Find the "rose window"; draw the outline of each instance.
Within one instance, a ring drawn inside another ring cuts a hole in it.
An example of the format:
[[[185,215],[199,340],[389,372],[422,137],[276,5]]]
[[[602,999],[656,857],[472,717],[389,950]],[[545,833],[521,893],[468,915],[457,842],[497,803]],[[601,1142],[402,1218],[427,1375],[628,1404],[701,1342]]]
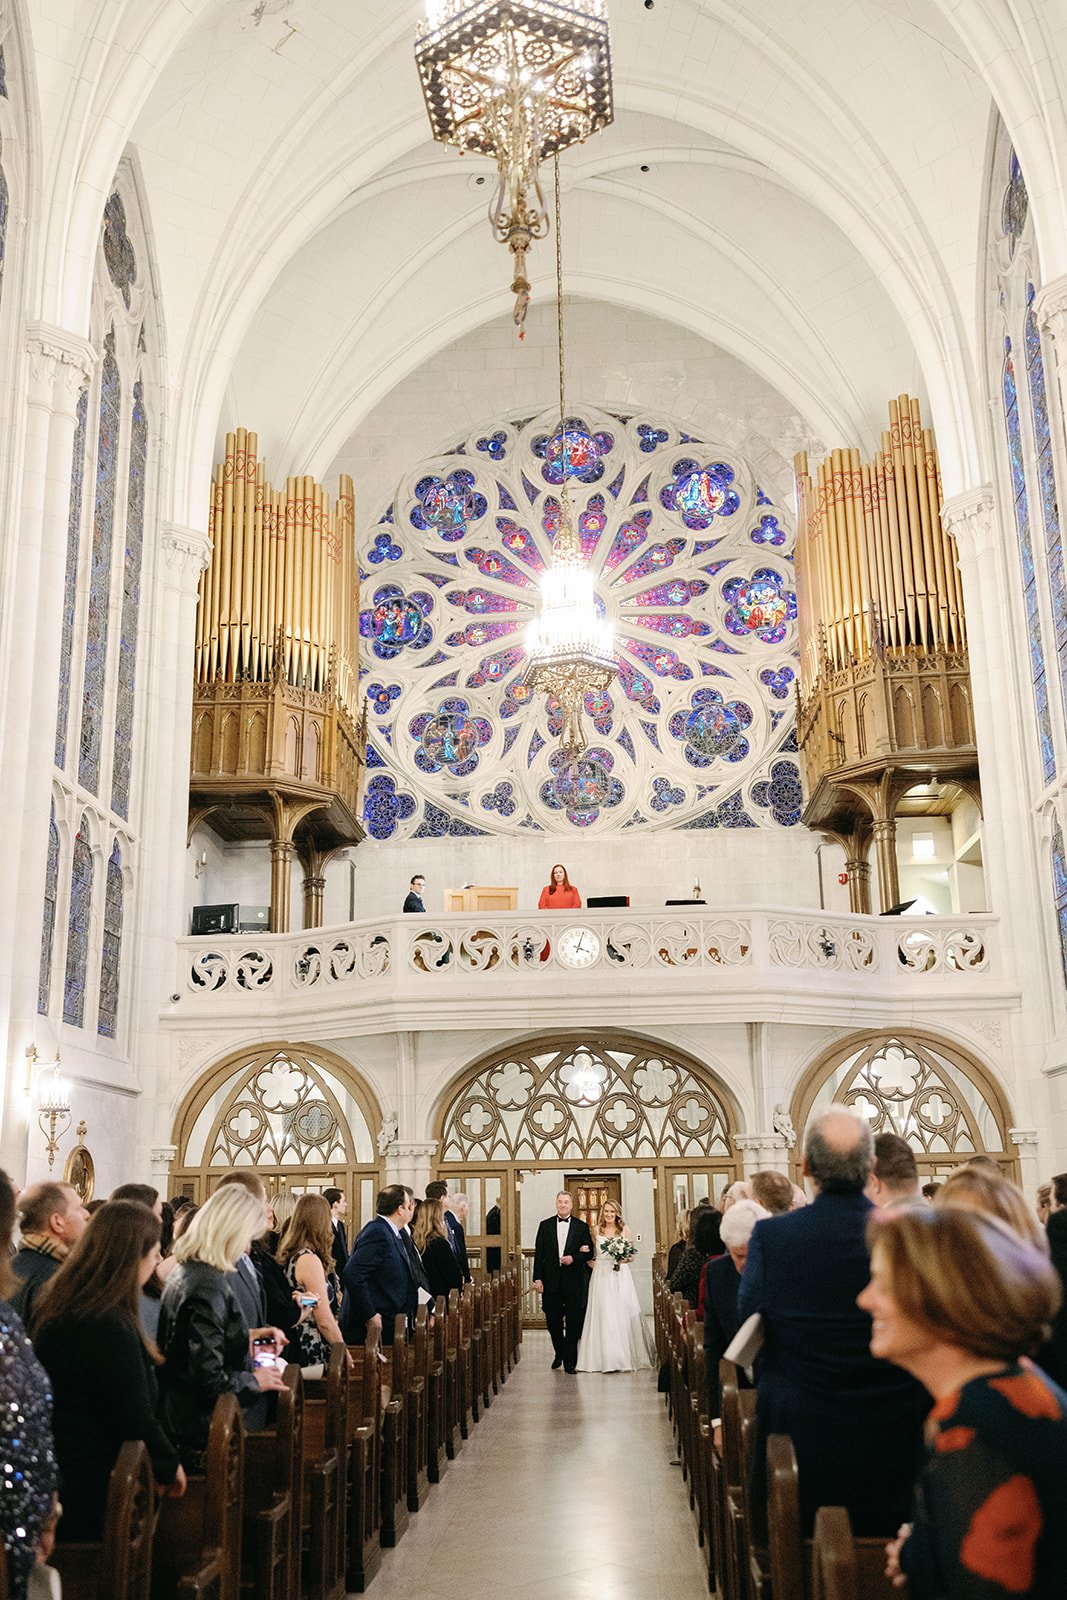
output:
[[[799,818],[794,764],[780,760],[793,752],[796,638],[791,513],[758,484],[744,459],[660,417],[616,417],[587,408],[568,417],[562,438],[551,416],[483,426],[444,455],[414,466],[361,536],[363,688],[368,708],[368,769],[364,821],[374,839],[495,834],[605,832],[624,828],[793,826]],[[560,752],[561,707],[526,686],[526,629],[539,610],[539,589],[560,525],[560,487],[566,482],[576,531],[617,644],[618,676],[608,689],[586,695],[584,719],[589,746],[576,761]]]

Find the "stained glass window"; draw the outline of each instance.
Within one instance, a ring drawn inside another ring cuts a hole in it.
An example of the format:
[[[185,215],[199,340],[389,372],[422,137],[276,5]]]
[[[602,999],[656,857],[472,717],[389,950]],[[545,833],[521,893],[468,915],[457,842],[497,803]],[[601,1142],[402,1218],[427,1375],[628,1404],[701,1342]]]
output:
[[[74,631],[81,529],[87,431],[88,389],[84,387],[79,396],[72,456],[71,491],[69,504],[65,586],[63,603],[60,666],[54,762],[61,770],[66,766]]]
[[[1017,536],[1021,562],[1024,602],[1030,646],[1030,665],[1044,783],[1050,782],[1057,774],[1039,606],[1023,445],[1020,426],[1017,387],[1010,339],[1006,339],[1002,387]]]
[[[1067,578],[1065,572],[1058,497],[1041,337],[1033,307],[1034,289],[1032,283],[1027,285],[1028,306],[1025,329],[1026,362],[1037,462],[1037,476],[1044,531],[1045,554],[1058,672],[1065,713],[1067,713]]]
[[[0,164],[0,295],[2,295],[6,240],[6,233],[9,210],[9,191],[6,176]],[[0,154],[2,154],[2,143],[0,143]]]
[[[1060,941],[1061,960],[1065,982],[1067,984],[1067,852],[1065,848],[1063,832],[1058,819],[1053,829],[1051,852],[1054,902]]]
[[[143,546],[148,436],[148,424],[142,382],[134,385],[131,435],[129,477],[118,666],[114,754],[111,803],[113,811],[125,819],[129,809],[135,702],[134,696],[141,572]]]
[[[39,1014],[47,1016],[50,1006],[51,984],[59,867],[59,835],[56,822],[55,805],[53,800],[50,816],[39,978],[39,987],[37,1009]]]
[[[74,1026],[83,1027],[91,925],[93,865],[87,816],[82,814],[72,854],[70,906],[69,910],[64,988],[63,1021]]]
[[[121,957],[124,892],[120,847],[116,840],[107,865],[104,910],[104,926],[100,978],[100,992],[97,1030],[100,1035],[110,1038],[116,1037]]]
[[[120,432],[121,380],[115,353],[114,330],[107,337],[102,369],[91,560],[79,762],[79,783],[94,796],[99,790],[103,731],[104,691],[107,657],[112,545],[116,497],[117,462]]]

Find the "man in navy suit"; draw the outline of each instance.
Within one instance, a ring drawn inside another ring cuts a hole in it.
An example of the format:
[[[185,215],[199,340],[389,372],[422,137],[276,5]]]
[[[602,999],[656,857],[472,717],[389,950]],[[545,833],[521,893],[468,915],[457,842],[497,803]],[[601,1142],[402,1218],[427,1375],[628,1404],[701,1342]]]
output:
[[[412,1190],[403,1185],[391,1185],[380,1192],[377,1199],[376,1216],[359,1234],[343,1273],[344,1296],[340,1324],[346,1343],[365,1343],[367,1329],[374,1325],[380,1329],[383,1344],[392,1343],[395,1317],[403,1312],[412,1323],[418,1307],[418,1288],[416,1276],[402,1232],[414,1215],[414,1196]]]
[[[790,1435],[798,1459],[801,1518],[808,1535],[819,1505],[845,1505],[856,1535],[891,1535],[908,1516],[912,1489],[923,1452],[922,1424],[931,1398],[914,1379],[870,1354],[871,1320],[855,1303],[870,1278],[867,1226],[874,1208],[863,1193],[872,1166],[873,1148],[869,1124],[845,1106],[832,1106],[807,1130],[804,1171],[819,1192],[810,1206],[756,1223],[737,1299],[740,1321],[759,1311],[763,1320],[764,1345],[756,1361],[757,1409],[753,1477],[753,1505],[766,1505],[766,1444],[770,1433]]]
[[[426,1185],[426,1201],[431,1202],[440,1200],[444,1208],[444,1220],[449,1238],[449,1242],[464,1282],[473,1282],[469,1267],[465,1235],[465,1231],[457,1216],[449,1209],[450,1199],[447,1182],[440,1180],[436,1180]]]

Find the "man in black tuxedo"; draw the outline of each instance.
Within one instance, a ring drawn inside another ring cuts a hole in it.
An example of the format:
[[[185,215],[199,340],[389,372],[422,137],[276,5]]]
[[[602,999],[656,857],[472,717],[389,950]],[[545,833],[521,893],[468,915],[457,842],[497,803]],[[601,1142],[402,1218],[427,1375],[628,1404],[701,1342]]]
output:
[[[402,1312],[412,1323],[419,1303],[417,1277],[408,1249],[404,1232],[414,1212],[414,1192],[402,1185],[390,1185],[378,1194],[375,1218],[360,1232],[344,1271],[342,1280],[345,1293],[341,1310],[340,1327],[347,1343],[365,1343],[367,1328],[374,1325],[380,1328],[383,1345],[392,1342],[395,1318]]]
[[[546,1321],[555,1352],[553,1371],[562,1366],[570,1375],[576,1371],[577,1349],[582,1332],[588,1298],[590,1270],[594,1261],[593,1241],[588,1225],[572,1216],[573,1203],[570,1193],[562,1190],[556,1197],[556,1214],[540,1223],[536,1236],[532,1288],[541,1295]]]
[[[442,1201],[444,1209],[444,1222],[448,1233],[450,1246],[457,1262],[462,1279],[465,1283],[473,1281],[469,1266],[464,1228],[455,1214],[449,1209],[450,1199],[447,1183],[441,1180],[436,1180],[426,1185],[426,1202]]]
[[[739,1322],[757,1312],[762,1315],[764,1343],[755,1363],[757,1402],[752,1505],[765,1505],[766,1442],[770,1433],[790,1435],[797,1453],[801,1518],[808,1537],[818,1505],[845,1505],[856,1535],[890,1534],[909,1516],[912,1488],[922,1458],[924,1418],[931,1402],[927,1391],[903,1371],[870,1355],[871,1319],[855,1302],[871,1277],[866,1229],[874,1208],[863,1192],[872,1171],[873,1145],[869,1124],[848,1107],[832,1106],[807,1129],[804,1171],[819,1191],[812,1205],[755,1223],[738,1294]]]
[[[331,1246],[333,1259],[338,1278],[342,1276],[348,1259],[349,1251],[346,1228],[343,1220],[347,1211],[347,1200],[343,1191],[334,1187],[323,1189],[323,1196],[331,1210],[332,1236]]]

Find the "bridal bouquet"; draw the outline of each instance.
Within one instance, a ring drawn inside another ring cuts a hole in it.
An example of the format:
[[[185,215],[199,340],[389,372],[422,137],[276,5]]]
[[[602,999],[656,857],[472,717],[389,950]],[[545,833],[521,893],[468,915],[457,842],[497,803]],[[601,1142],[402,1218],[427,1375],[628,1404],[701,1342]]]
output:
[[[613,1262],[613,1271],[618,1272],[623,1264],[633,1259],[637,1253],[635,1245],[629,1240],[621,1236],[602,1240],[600,1244],[600,1250]]]

